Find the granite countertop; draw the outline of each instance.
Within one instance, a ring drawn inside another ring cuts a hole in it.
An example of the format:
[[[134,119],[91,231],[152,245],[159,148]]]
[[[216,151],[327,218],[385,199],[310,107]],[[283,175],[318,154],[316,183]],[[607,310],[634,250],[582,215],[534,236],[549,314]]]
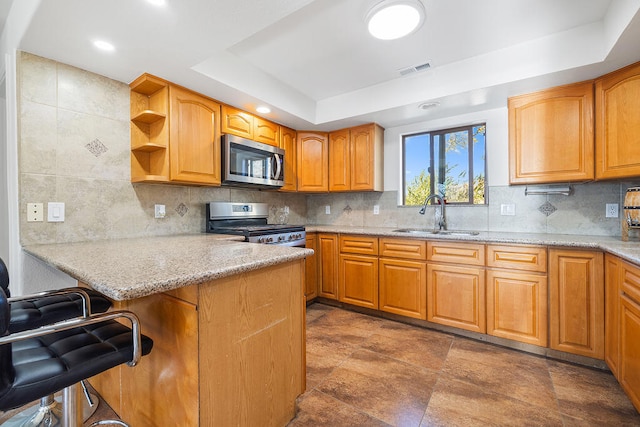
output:
[[[22,248],[25,252],[64,272],[115,300],[128,300],[191,285],[204,283],[216,279],[303,258],[314,253],[309,249],[273,245],[255,244],[237,241],[243,237],[209,234],[137,238],[75,243],[35,245]]]
[[[476,235],[415,233],[409,233],[397,232],[398,227],[391,228],[383,227],[359,227],[324,225],[310,225],[305,227],[307,232],[320,232],[370,235],[382,237],[392,237],[413,238],[433,240],[446,240],[508,244],[524,244],[601,250],[613,254],[630,262],[640,264],[640,242],[623,242],[620,237],[577,235],[534,233],[500,232],[480,232]]]

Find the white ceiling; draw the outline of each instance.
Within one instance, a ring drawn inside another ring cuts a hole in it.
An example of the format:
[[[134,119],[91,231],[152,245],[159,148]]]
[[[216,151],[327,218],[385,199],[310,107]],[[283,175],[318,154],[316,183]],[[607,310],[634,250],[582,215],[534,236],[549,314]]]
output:
[[[363,16],[378,0],[169,0],[165,8],[155,8],[144,0],[13,0],[32,4],[33,17],[22,17],[12,11],[8,18],[29,20],[18,48],[129,83],[143,72],[149,72],[222,101],[249,110],[260,104],[268,104],[274,111],[266,117],[298,129],[331,129],[373,121],[387,127],[506,105],[507,96],[551,86],[591,78],[640,59],[640,0],[423,0],[427,15],[423,28],[403,40],[379,41],[368,36]],[[116,45],[115,53],[96,52],[90,42],[99,37]],[[427,62],[432,65],[428,70],[401,76],[398,70]],[[436,100],[441,106],[428,110],[417,109],[419,103]],[[9,0],[0,0],[0,20],[3,7]]]

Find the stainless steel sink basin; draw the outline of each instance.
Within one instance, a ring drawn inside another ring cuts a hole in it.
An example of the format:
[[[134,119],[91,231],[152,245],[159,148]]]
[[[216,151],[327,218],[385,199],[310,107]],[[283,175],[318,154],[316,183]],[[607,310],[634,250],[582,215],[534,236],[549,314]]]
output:
[[[451,235],[468,236],[477,235],[480,233],[476,231],[469,231],[447,230],[420,229],[410,228],[406,228],[400,229],[393,230],[394,232],[412,234],[426,234],[437,235],[435,234],[444,235]]]

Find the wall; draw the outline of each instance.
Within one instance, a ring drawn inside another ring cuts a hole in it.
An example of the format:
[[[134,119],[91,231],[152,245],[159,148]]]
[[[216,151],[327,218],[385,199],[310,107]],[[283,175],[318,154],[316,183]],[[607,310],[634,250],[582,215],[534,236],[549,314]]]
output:
[[[487,179],[489,204],[485,206],[447,206],[446,213],[449,228],[468,230],[602,235],[620,236],[620,218],[605,218],[605,204],[612,203],[622,205],[626,188],[639,182],[610,182],[575,184],[573,194],[569,196],[524,196],[524,186],[508,186],[508,112],[506,108],[501,108],[448,118],[421,122],[385,130],[385,193],[374,193],[322,195],[313,195],[308,198],[307,220],[308,224],[331,224],[361,227],[370,226],[432,228],[435,223],[435,207],[429,207],[425,215],[418,215],[418,208],[401,206],[402,165],[401,152],[402,135],[485,122],[487,126]],[[516,216],[500,216],[500,204],[516,204]],[[373,215],[373,205],[380,205],[380,215]],[[330,205],[331,215],[325,215],[325,208]]]
[[[289,206],[288,223],[303,223],[306,216],[306,199],[304,195],[228,188],[138,184],[130,183],[129,90],[128,85],[74,67],[23,52],[18,54],[19,96],[19,171],[20,241],[22,245],[43,244],[204,232],[205,203],[209,201],[236,201],[269,202],[271,221],[276,222],[284,207]],[[36,291],[39,282],[47,282],[46,287],[70,286],[76,283],[52,276],[51,270],[38,264],[34,258],[26,257],[25,291]],[[47,222],[46,202],[65,202],[65,221],[60,223]],[[45,204],[45,222],[26,222],[26,205],[29,201]],[[154,204],[165,204],[167,214],[164,219],[154,219]]]

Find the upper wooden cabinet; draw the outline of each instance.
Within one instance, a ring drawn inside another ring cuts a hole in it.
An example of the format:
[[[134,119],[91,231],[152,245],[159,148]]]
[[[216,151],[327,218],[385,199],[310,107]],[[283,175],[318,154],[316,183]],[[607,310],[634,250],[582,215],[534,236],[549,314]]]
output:
[[[594,180],[594,105],[593,82],[588,81],[549,89],[534,93],[513,97],[508,99],[509,119],[509,150],[510,184],[518,184],[564,182]],[[640,106],[640,101],[636,100],[636,105]],[[640,160],[640,154],[636,153],[636,157]]]
[[[378,125],[373,123],[352,128],[339,130],[329,134],[329,191],[383,191],[383,129]]]
[[[204,184],[221,184],[221,154],[219,125],[220,105],[212,100],[178,87],[170,86],[170,162],[171,180],[175,181]]]
[[[299,131],[297,135],[297,183],[298,191],[305,192],[327,192],[329,188],[328,183],[328,162],[329,158],[328,143],[328,134],[323,132]]]
[[[626,178],[640,176],[640,153],[637,140],[640,129],[640,74],[640,62],[603,76],[597,79],[595,87],[596,121],[596,179]]]
[[[185,89],[148,74],[144,74],[130,84],[131,92],[131,182],[163,182],[190,183],[202,185],[220,185],[220,137],[219,133],[220,105],[211,99]]]
[[[244,111],[227,105],[222,105],[222,112],[221,132],[225,134],[231,134],[274,146],[279,146],[280,142],[280,128],[278,124],[272,122]]]
[[[280,189],[280,191],[286,191],[293,192],[297,191],[297,154],[296,131],[292,129],[280,126],[280,140],[279,147],[285,151],[284,160],[284,184]]]

